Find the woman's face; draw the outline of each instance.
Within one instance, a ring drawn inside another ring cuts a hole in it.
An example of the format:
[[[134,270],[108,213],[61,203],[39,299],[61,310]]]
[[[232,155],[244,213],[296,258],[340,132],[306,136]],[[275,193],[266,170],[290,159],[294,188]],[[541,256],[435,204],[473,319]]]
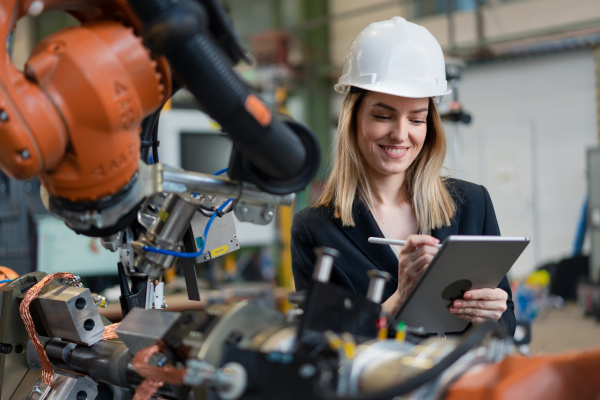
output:
[[[428,98],[408,98],[374,92],[368,92],[362,102],[357,113],[357,141],[359,149],[366,161],[368,172],[383,175],[403,174],[417,157],[423,146],[427,132]]]

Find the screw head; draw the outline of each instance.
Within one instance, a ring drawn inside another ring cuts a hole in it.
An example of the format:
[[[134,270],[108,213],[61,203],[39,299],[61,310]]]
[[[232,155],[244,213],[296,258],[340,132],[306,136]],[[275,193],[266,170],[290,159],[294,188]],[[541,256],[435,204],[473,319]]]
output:
[[[0,121],[3,122],[7,122],[9,119],[7,112],[3,109],[0,109]]]
[[[273,211],[269,210],[262,213],[262,216],[264,220],[269,222],[273,220],[274,215]]]
[[[317,371],[315,367],[313,365],[309,364],[303,364],[299,369],[298,374],[299,372],[300,377],[305,378],[305,379],[314,376]]]
[[[344,302],[344,307],[349,310],[353,308],[354,305],[351,299],[349,298],[345,298],[343,304]]]
[[[30,152],[26,149],[25,149],[21,151],[20,156],[24,159],[29,159],[31,155],[30,156]]]

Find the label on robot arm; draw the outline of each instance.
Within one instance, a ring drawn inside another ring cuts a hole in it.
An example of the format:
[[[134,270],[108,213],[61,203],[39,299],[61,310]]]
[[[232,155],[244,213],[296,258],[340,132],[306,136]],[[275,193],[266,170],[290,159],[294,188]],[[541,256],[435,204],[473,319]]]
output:
[[[169,213],[162,209],[161,209],[158,214],[157,217],[165,223],[169,216]]]
[[[220,247],[210,251],[211,258],[213,258],[217,257],[222,254],[226,253],[228,250],[228,245],[227,245]]]

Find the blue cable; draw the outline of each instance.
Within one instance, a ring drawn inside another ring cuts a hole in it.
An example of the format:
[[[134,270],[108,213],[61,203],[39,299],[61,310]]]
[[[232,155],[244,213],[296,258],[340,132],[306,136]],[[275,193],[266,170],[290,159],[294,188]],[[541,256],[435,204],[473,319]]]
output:
[[[214,176],[220,175],[227,171],[228,169],[229,168],[226,168],[222,169],[212,174]],[[198,193],[193,193],[194,198],[197,194]]]
[[[575,256],[582,255],[583,251],[584,242],[586,234],[587,228],[588,211],[589,203],[589,197],[586,195],[584,199],[576,232],[576,236],[574,241],[572,255]]]
[[[6,279],[4,280],[0,280],[0,284],[7,283],[7,282],[11,282],[11,281],[10,279]]]
[[[193,253],[188,253],[166,250],[145,246],[142,247],[142,250],[161,254],[169,255],[182,258],[195,258],[203,254],[209,229],[216,216],[233,200],[230,198],[221,205],[213,214],[210,218],[205,228],[204,232],[203,241],[201,249],[197,252]]]

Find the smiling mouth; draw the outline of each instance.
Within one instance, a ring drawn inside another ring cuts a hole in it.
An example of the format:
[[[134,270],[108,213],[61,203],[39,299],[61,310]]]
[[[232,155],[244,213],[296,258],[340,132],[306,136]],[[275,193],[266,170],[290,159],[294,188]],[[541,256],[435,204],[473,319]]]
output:
[[[388,152],[395,154],[403,154],[409,149],[407,148],[398,148],[392,147],[380,146],[382,149]]]

